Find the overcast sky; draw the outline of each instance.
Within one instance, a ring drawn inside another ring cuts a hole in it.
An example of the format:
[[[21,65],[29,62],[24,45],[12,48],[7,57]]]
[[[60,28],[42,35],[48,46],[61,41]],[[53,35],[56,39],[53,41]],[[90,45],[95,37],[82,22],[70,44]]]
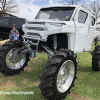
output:
[[[19,7],[20,11],[20,12],[15,14],[16,16],[28,19],[29,20],[33,20],[36,15],[41,7],[52,6],[57,5],[61,5],[61,3],[65,3],[63,2],[67,0],[16,0],[17,3]],[[89,0],[88,1],[89,3]]]

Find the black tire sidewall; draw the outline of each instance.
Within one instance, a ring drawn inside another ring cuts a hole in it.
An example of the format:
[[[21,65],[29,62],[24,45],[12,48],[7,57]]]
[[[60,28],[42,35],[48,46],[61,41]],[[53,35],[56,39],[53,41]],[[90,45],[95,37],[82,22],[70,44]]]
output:
[[[2,63],[3,65],[2,66],[6,67],[4,69],[8,70],[8,72],[10,72],[10,73],[17,73],[20,72],[24,67],[25,66],[25,63],[23,64],[23,66],[20,68],[19,69],[15,69],[15,70],[13,69],[11,69],[6,65],[6,57],[9,51],[11,50],[12,48],[19,47],[20,48],[22,46],[19,41],[19,43],[15,43],[15,44],[14,43],[11,46],[8,46],[8,48],[5,50],[2,58]],[[26,59],[28,58],[26,57]],[[26,61],[25,62],[26,62]]]
[[[65,96],[71,88],[75,79],[76,75],[77,66],[76,61],[76,59],[72,56],[68,56],[60,63],[55,76],[54,81],[54,86],[53,84],[54,88],[53,86],[54,90],[54,91],[56,95],[56,97],[61,98]],[[67,92],[61,93],[57,90],[57,86],[56,81],[57,83],[57,77],[59,70],[64,62],[66,61],[69,60],[73,61],[73,62],[75,66],[75,70],[73,79],[72,83],[68,89],[68,90],[65,91]]]

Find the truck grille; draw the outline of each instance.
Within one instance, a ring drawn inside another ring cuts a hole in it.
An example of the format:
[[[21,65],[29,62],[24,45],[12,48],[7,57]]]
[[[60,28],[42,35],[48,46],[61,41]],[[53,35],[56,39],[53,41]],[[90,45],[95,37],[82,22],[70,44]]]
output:
[[[28,30],[32,30],[39,31],[47,31],[47,28],[43,28],[37,27],[28,27]]]
[[[36,33],[34,33],[28,32],[27,35],[36,36],[40,36],[40,34]]]
[[[45,22],[28,22],[28,24],[40,24],[45,25]]]

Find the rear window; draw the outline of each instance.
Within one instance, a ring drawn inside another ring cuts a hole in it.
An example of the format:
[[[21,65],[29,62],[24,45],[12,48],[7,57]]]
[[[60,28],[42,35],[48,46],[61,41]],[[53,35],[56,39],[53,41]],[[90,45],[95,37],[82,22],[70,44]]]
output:
[[[91,25],[94,26],[95,22],[95,18],[92,17],[91,20]]]
[[[10,23],[10,19],[8,18],[0,18],[0,25],[9,25]]]
[[[12,21],[13,26],[14,25],[21,26],[25,23],[25,20],[24,19],[20,19],[14,18]]]

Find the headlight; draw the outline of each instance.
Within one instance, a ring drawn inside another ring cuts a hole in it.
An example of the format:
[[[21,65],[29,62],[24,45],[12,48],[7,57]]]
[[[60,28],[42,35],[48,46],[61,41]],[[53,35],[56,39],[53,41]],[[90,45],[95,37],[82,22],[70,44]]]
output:
[[[61,27],[67,24],[63,23],[57,23],[49,22],[49,25],[51,25],[55,27]]]

